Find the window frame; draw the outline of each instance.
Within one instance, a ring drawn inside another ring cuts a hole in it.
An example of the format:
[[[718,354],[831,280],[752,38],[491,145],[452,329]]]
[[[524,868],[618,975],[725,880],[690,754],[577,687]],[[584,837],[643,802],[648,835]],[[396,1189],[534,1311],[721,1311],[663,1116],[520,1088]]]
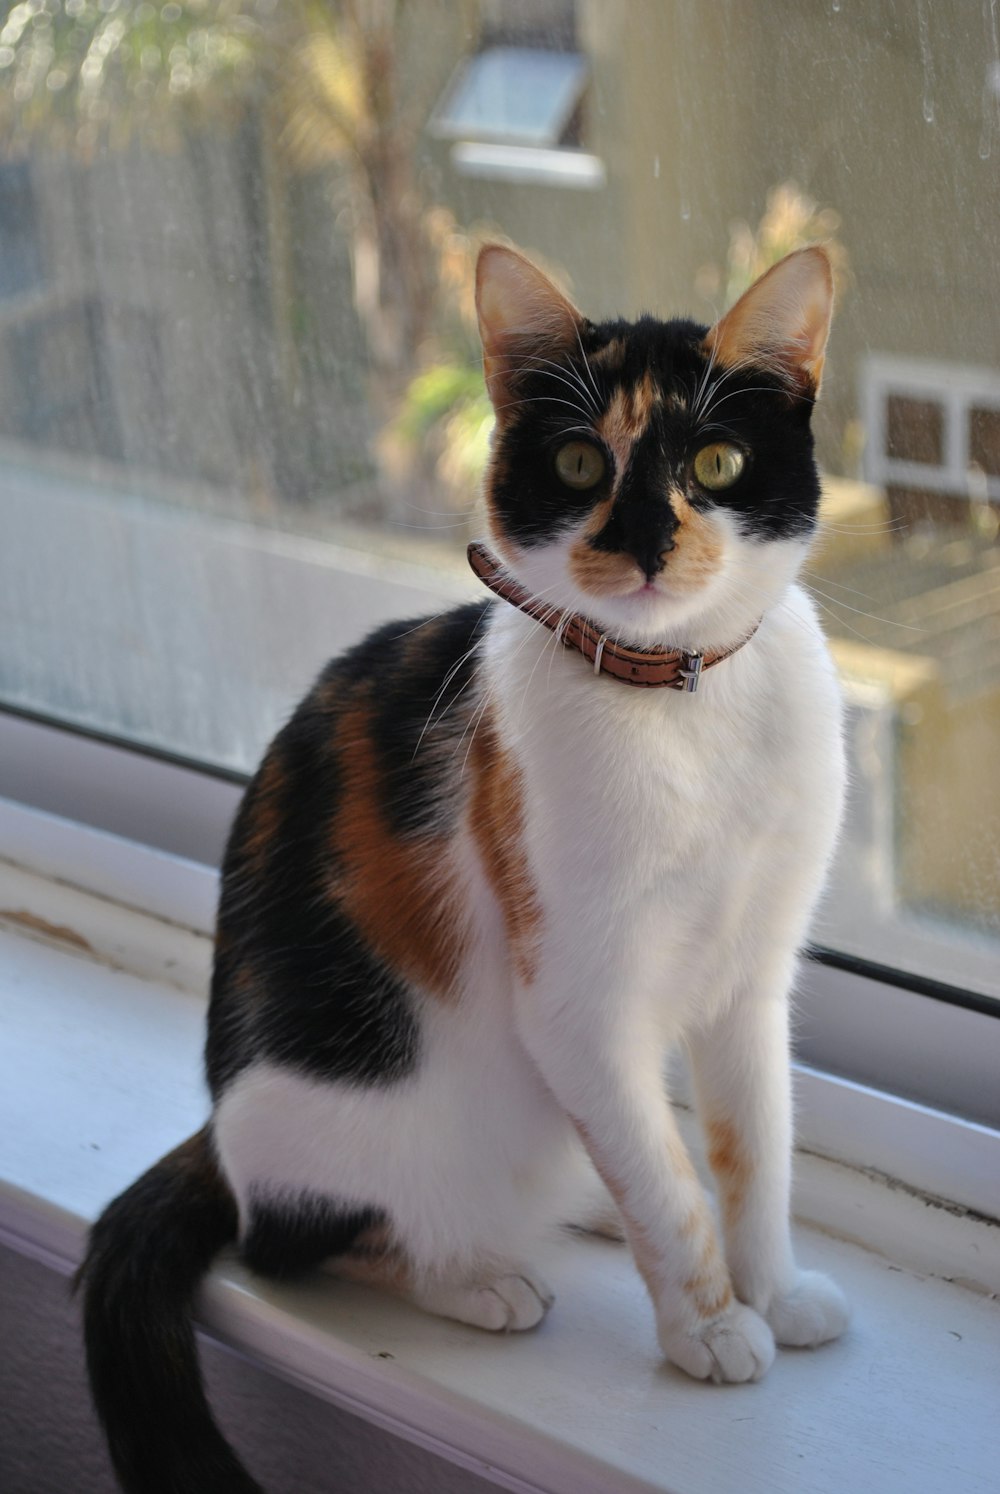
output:
[[[879,488],[893,486],[996,503],[1000,498],[1000,477],[984,473],[971,479],[968,416],[973,407],[1000,411],[1000,374],[992,369],[928,358],[870,353],[862,361],[860,379],[860,406],[867,432],[864,460],[866,481]],[[898,459],[887,452],[887,407],[892,395],[915,400],[931,400],[940,406],[944,418],[942,460],[937,464]]]

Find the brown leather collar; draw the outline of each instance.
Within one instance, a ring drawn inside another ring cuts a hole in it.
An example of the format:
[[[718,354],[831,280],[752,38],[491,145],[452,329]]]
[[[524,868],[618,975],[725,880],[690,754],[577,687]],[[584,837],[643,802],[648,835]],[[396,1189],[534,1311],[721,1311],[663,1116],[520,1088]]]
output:
[[[537,600],[503,571],[502,562],[481,542],[471,542],[467,551],[469,562],[477,577],[497,595],[553,631],[564,646],[576,648],[594,667],[595,674],[606,673],[631,685],[643,688],[667,687],[691,693],[697,690],[702,672],[734,654],[757,632],[758,622],[747,636],[728,648],[720,651],[689,651],[658,648],[638,649],[611,642],[591,621],[576,613],[569,617]]]

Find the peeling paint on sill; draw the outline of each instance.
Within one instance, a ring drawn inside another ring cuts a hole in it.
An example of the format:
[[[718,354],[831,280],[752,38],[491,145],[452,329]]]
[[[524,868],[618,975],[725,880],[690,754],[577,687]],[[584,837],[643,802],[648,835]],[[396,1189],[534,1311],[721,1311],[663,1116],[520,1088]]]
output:
[[[25,909],[0,909],[0,922],[16,925],[46,939],[69,945],[95,958],[99,958],[98,953],[87,939],[75,930],[65,925],[55,924]]]

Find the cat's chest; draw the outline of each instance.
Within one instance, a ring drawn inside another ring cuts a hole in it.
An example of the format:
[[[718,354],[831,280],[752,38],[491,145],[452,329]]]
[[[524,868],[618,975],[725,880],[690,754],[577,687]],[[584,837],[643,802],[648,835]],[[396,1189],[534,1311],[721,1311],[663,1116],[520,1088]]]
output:
[[[762,649],[757,656],[726,661],[693,697],[669,690],[636,690],[618,682],[593,680],[570,659],[542,683],[540,669],[517,684],[510,721],[511,743],[523,779],[530,855],[543,874],[613,884],[636,893],[685,878],[720,886],[795,818],[809,817],[809,805],[836,788],[837,706],[811,674],[774,671]],[[830,715],[829,731],[821,727],[825,713]]]
[[[641,877],[692,859],[712,857],[715,847],[753,841],[774,815],[781,792],[782,769],[791,766],[764,724],[753,720],[736,723],[696,700],[675,697],[665,710],[650,709],[651,702],[617,702],[605,712],[596,712],[586,732],[573,733],[560,743],[535,739],[525,757],[525,776],[533,808],[532,820],[542,842],[554,848],[561,842],[575,848],[569,853],[614,859],[625,877]]]

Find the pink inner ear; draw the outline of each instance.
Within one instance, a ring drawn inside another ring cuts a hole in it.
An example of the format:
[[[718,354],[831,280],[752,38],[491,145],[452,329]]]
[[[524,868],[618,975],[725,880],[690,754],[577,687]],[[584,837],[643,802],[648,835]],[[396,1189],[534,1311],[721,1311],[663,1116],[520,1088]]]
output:
[[[574,344],[581,321],[580,313],[544,273],[521,254],[496,243],[481,249],[475,274],[475,303],[480,321],[480,334],[487,360],[512,360],[529,347],[564,348]]]
[[[833,304],[833,285],[829,259],[823,250],[816,246],[791,253],[760,278],[706,335],[705,347],[724,368],[739,364],[764,369],[800,388],[808,388],[814,396],[819,390]]]

